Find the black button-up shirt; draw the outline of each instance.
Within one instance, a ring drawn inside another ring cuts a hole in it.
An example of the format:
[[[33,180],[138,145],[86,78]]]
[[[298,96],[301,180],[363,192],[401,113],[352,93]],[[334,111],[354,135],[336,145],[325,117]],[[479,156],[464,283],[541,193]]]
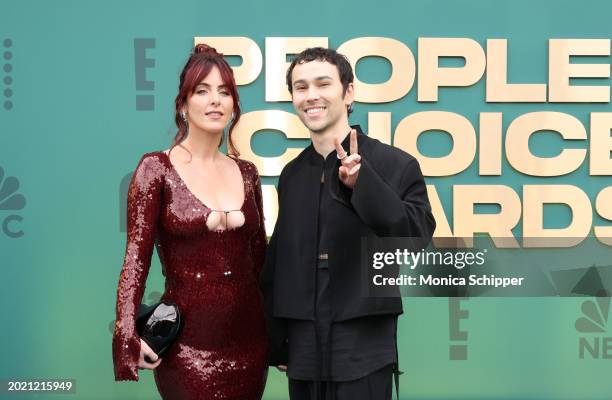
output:
[[[288,333],[289,351],[288,378],[302,380],[347,381],[361,378],[385,366],[396,362],[396,315],[368,316],[332,323],[331,294],[329,274],[329,262],[334,256],[329,236],[329,221],[326,214],[334,200],[324,178],[332,176],[331,170],[340,166],[334,150],[325,160],[320,154],[313,152],[312,159],[321,169],[321,181],[318,212],[318,254],[329,254],[329,260],[319,260],[316,271],[315,321],[292,319],[288,320]],[[361,272],[356,268],[356,274]],[[342,187],[350,193],[349,189]]]

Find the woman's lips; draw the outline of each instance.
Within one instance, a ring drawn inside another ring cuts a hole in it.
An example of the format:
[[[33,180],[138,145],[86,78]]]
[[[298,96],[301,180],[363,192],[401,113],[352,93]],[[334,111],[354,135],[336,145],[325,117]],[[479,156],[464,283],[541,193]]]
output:
[[[206,113],[205,114],[205,115],[212,119],[219,119],[223,117],[223,113],[214,111]]]

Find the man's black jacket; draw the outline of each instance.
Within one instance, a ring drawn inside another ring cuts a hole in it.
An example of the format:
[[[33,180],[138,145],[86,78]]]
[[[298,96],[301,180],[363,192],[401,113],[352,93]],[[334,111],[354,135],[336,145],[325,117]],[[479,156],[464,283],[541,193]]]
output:
[[[326,172],[325,180],[335,202],[327,212],[330,239],[328,243],[332,321],[341,321],[364,316],[387,314],[397,315],[402,313],[401,297],[367,297],[362,294],[361,245],[363,237],[410,237],[431,238],[435,225],[421,171],[416,159],[403,151],[368,137],[356,126],[361,166],[357,182],[352,192],[339,181],[337,167]],[[312,143],[284,168],[279,178],[278,187],[279,214],[269,246],[261,278],[261,284],[266,306],[268,330],[271,340],[270,365],[286,364],[285,343],[286,338],[285,319],[314,320],[315,288],[315,270],[317,262],[319,198],[322,167],[313,161],[316,155]],[[349,134],[342,145],[349,150]]]

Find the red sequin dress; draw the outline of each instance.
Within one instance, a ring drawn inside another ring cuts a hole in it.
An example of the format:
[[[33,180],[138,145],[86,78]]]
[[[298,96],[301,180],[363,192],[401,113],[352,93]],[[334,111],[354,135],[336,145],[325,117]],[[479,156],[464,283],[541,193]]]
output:
[[[128,220],[126,255],[119,281],[116,310],[117,316],[113,340],[113,359],[116,380],[138,380],[137,367],[141,341],[135,330],[135,317],[144,292],[154,244],[157,248],[166,280],[162,300],[170,300],[178,305],[184,325],[179,338],[163,356],[161,364],[154,371],[155,381],[163,399],[260,399],[263,393],[267,368],[267,345],[262,300],[258,287],[258,277],[265,255],[265,237],[260,180],[255,166],[248,161],[234,159],[239,167],[244,185],[244,201],[240,210],[244,215],[244,225],[223,231],[209,231],[206,222],[211,210],[188,189],[164,152],[155,152],[143,156],[133,176],[128,193]]]

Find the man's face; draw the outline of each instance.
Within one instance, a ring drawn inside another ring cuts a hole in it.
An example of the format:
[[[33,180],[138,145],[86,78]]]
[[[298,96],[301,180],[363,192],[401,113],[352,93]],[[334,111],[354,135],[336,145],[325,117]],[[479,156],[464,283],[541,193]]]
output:
[[[297,64],[292,71],[292,85],[293,89],[292,98],[293,105],[301,121],[312,133],[322,133],[339,125],[347,120],[347,106],[353,102],[353,85],[350,83],[346,93],[343,97],[343,89],[337,67],[326,61],[313,60],[302,64]]]

